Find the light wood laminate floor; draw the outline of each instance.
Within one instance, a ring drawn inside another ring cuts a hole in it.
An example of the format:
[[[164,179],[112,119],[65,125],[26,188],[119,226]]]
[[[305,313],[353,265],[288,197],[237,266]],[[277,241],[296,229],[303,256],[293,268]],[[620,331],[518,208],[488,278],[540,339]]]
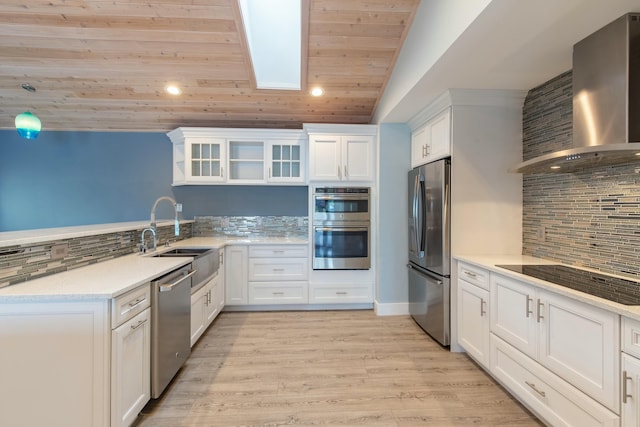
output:
[[[264,426],[296,425],[431,426],[540,426],[539,422],[464,354],[451,353],[443,349],[417,326],[409,316],[377,316],[370,310],[336,311],[222,313],[192,350],[192,355],[161,398],[148,404],[134,425],[141,427]]]

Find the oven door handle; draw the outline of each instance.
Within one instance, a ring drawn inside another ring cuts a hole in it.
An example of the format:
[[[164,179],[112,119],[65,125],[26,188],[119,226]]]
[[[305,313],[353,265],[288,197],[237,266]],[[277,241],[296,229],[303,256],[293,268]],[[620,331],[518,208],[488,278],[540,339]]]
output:
[[[185,280],[193,276],[197,271],[196,269],[192,270],[192,271],[180,278],[176,281],[170,284],[162,284],[159,286],[160,292],[166,292],[170,291],[176,286]]]
[[[339,195],[341,196],[335,195],[337,196],[329,195],[316,195],[313,197],[317,200],[368,200],[370,196],[356,195]]]
[[[315,227],[316,232],[317,231],[352,231],[356,232],[363,231],[368,231],[370,227]]]

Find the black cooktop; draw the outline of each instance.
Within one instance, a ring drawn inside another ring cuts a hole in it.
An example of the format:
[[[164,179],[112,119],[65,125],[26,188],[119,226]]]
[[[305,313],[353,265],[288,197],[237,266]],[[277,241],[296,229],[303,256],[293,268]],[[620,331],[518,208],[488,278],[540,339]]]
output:
[[[583,270],[563,265],[495,265],[498,267],[510,270],[525,275],[546,281],[625,305],[640,305],[640,282],[632,280],[618,278],[598,273]]]

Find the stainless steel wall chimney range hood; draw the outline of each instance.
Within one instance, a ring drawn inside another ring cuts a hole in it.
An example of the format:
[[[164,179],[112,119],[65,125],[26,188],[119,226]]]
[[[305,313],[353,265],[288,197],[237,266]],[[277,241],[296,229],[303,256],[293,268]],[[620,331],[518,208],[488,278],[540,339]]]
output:
[[[537,173],[565,173],[578,171],[588,167],[614,165],[640,161],[640,13],[630,13],[621,17],[574,45],[573,58],[573,148],[548,154],[520,163],[510,171],[528,174]]]

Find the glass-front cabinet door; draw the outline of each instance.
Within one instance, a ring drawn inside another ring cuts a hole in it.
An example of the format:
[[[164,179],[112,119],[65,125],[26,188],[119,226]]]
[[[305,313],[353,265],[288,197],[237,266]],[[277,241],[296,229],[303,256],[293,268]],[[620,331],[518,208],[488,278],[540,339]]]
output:
[[[268,175],[268,180],[272,182],[304,182],[304,145],[297,141],[293,142],[271,142],[269,149],[270,157]]]
[[[225,161],[225,139],[211,138],[199,138],[190,141],[187,148],[190,155],[189,163],[190,169],[189,178],[193,181],[213,182],[218,181],[224,181],[225,177],[224,163]]]

